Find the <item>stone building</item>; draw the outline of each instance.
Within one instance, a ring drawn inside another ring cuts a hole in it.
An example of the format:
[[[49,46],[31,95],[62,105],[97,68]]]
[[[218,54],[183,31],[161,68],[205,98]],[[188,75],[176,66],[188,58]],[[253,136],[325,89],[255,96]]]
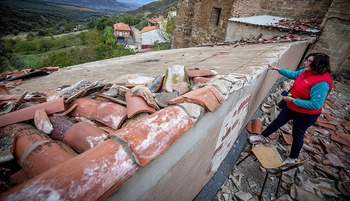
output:
[[[320,32],[317,34],[315,42],[308,48],[307,52],[314,52],[318,51],[328,54],[331,58],[331,64],[334,72],[338,72],[342,70],[350,71],[350,64],[349,60],[350,50],[350,24],[349,20],[350,16],[350,0],[224,0],[179,0],[176,25],[174,32],[173,48],[193,47],[199,44],[208,43],[224,42],[226,37],[229,19],[233,17],[237,18],[261,15],[267,15],[276,16],[299,19],[319,19],[323,21],[320,28]]]

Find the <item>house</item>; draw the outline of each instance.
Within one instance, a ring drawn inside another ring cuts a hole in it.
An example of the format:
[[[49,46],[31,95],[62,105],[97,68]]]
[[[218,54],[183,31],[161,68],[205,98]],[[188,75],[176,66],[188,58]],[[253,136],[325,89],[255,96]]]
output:
[[[116,37],[116,43],[119,44],[125,44],[125,38],[129,37],[130,35],[131,30],[129,26],[127,24],[121,23],[118,23],[114,24],[114,34]]]
[[[154,47],[154,44],[156,41],[161,42],[166,42],[166,41],[162,35],[161,32],[166,33],[160,29],[155,26],[149,26],[143,28],[140,33],[141,35],[141,49],[145,49]]]
[[[163,21],[167,20],[161,17],[157,17],[159,18],[156,18],[148,20],[148,26],[156,26],[162,21]]]

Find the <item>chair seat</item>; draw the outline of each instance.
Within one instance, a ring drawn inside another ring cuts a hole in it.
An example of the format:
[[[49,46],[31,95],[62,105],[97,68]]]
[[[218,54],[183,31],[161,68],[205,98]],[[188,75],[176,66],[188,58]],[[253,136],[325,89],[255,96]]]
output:
[[[259,146],[253,148],[252,151],[263,167],[267,169],[272,169],[280,167],[284,164],[276,153],[271,147]]]
[[[271,147],[260,146],[252,148],[252,151],[261,164],[265,169],[272,169],[282,167],[289,167],[302,163],[306,162],[309,158],[304,159],[302,160],[296,159],[296,162],[294,163],[288,163],[283,165],[283,163],[279,157],[276,153]]]

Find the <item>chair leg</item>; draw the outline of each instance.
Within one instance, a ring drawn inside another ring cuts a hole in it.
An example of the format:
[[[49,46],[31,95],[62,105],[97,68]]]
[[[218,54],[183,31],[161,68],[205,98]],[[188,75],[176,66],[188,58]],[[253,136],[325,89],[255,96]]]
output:
[[[252,155],[252,152],[248,152],[250,153],[240,161],[237,163],[236,162],[236,166],[237,166],[241,163],[247,158],[251,155]]]
[[[283,172],[280,172],[278,184],[276,194],[277,199],[279,196],[279,192],[282,180],[282,176]]]
[[[266,176],[263,184],[262,189],[260,193],[259,201],[263,200],[262,199],[265,186],[266,183],[269,175],[268,169],[266,172]]]

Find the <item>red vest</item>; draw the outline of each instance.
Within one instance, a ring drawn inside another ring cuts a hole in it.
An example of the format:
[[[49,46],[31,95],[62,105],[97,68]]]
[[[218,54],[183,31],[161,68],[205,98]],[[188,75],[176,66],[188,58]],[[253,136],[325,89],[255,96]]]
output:
[[[327,96],[331,91],[333,83],[329,74],[330,73],[326,73],[322,75],[317,75],[313,74],[311,70],[309,70],[301,73],[296,79],[290,92],[292,95],[299,99],[304,100],[310,100],[310,96],[311,88],[316,84],[317,84],[321,82],[326,82],[328,83],[330,87],[328,91]],[[322,112],[322,107],[319,109],[311,109],[300,107],[291,102],[287,102],[287,106],[292,110],[297,112],[309,114],[318,114]]]

